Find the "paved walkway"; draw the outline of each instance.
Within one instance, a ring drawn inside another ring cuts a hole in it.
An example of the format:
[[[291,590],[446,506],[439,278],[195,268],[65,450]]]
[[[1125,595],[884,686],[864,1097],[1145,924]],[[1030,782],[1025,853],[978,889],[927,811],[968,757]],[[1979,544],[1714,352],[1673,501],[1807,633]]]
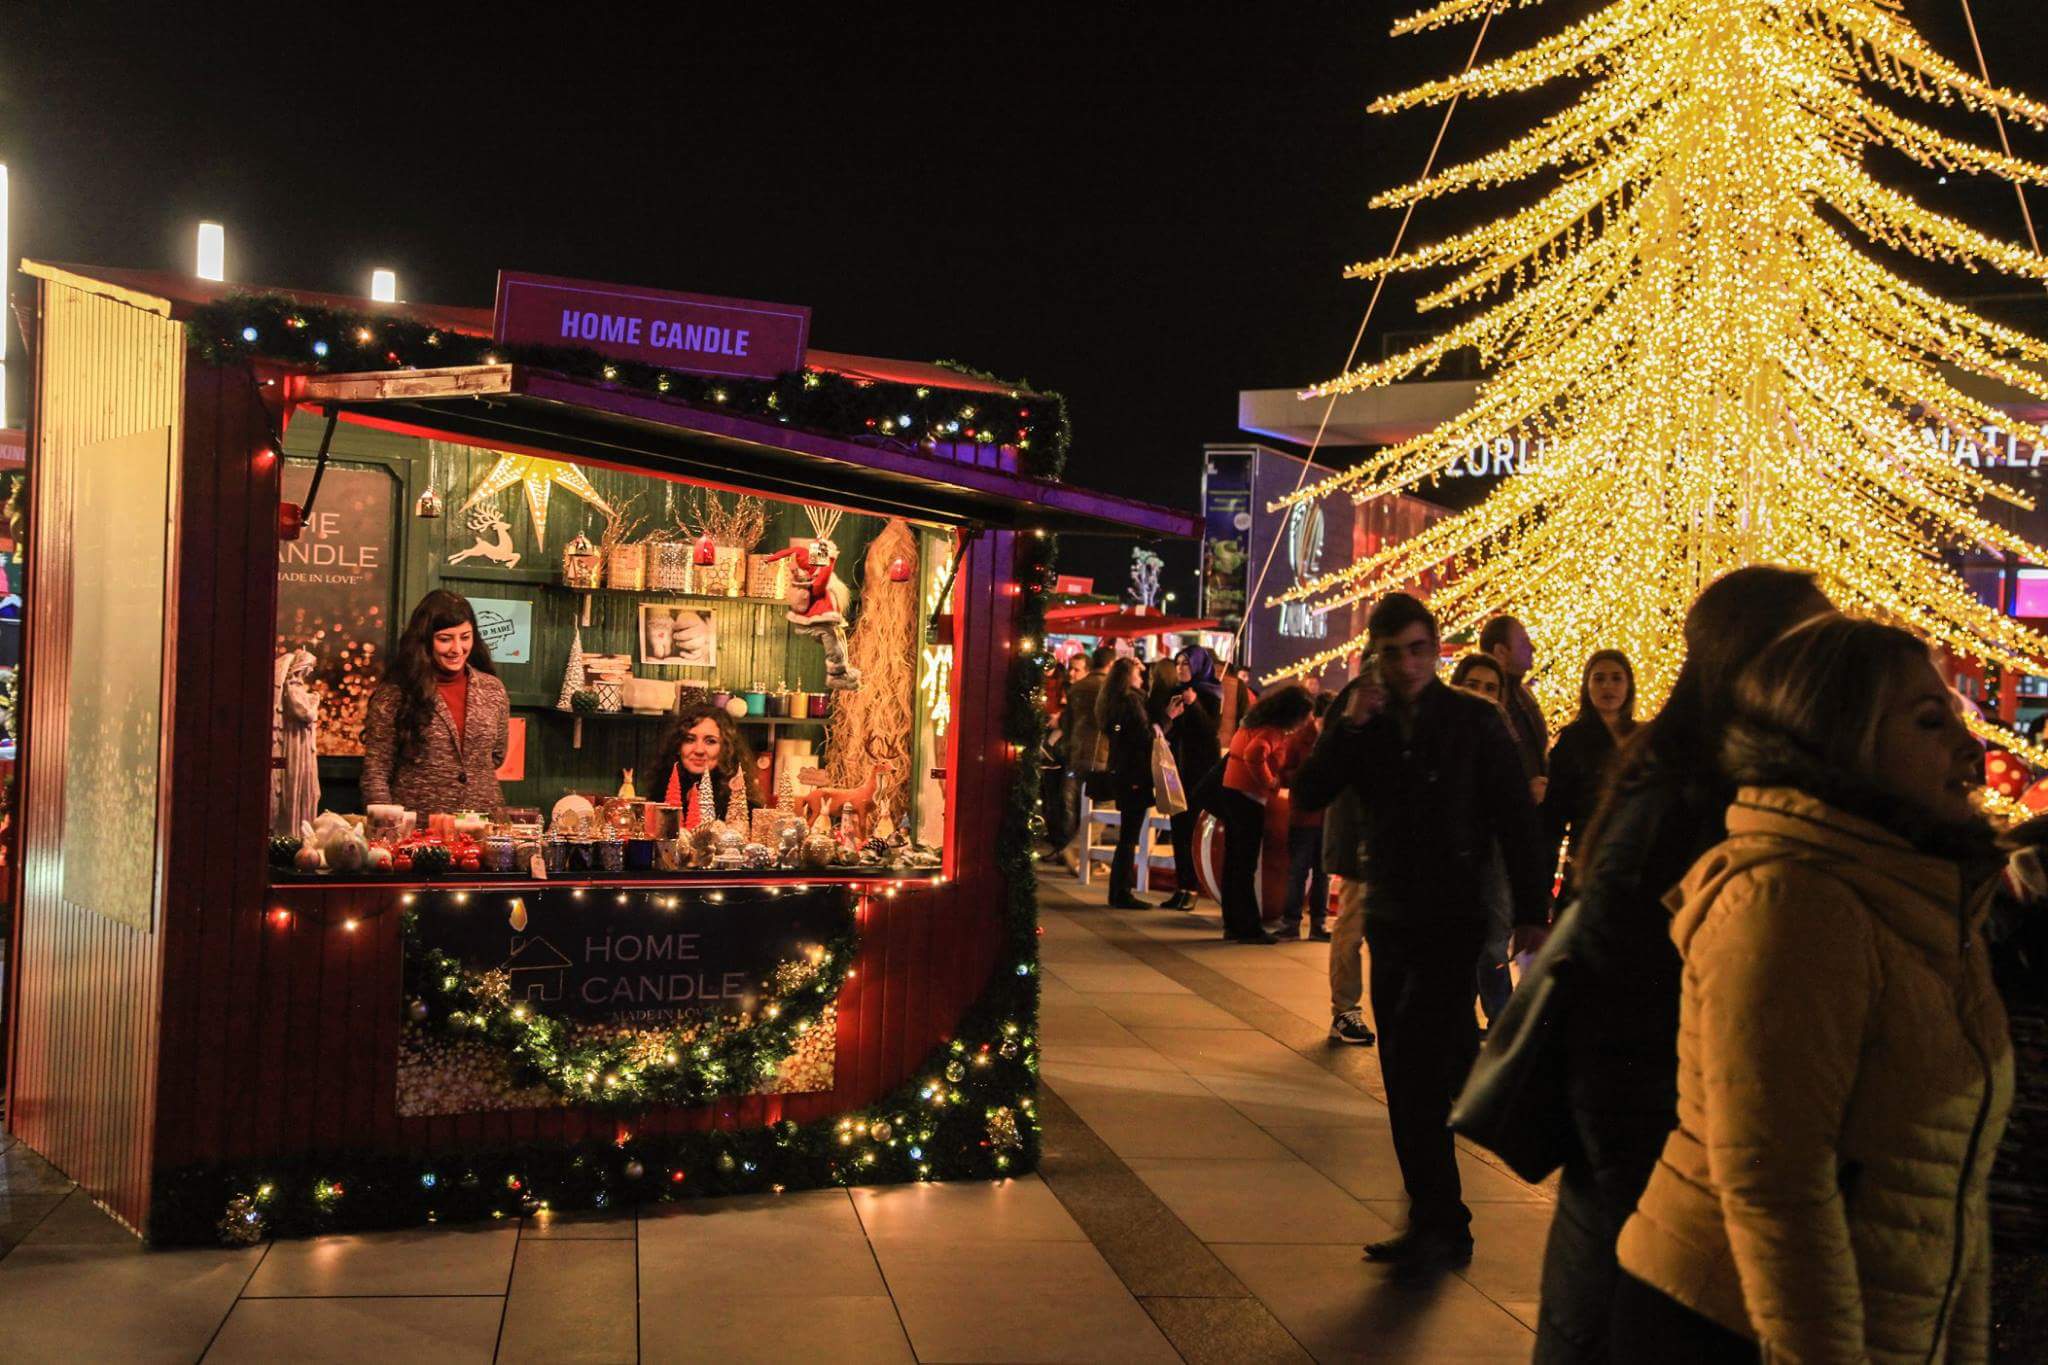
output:
[[[1043,1173],[997,1185],[912,1186],[706,1201],[629,1215],[285,1241],[240,1251],[146,1252],[30,1152],[0,1135],[0,1359],[11,1362],[130,1361],[900,1361],[1525,1361],[1528,1357],[1549,1198],[1471,1153],[1464,1160],[1479,1252],[1468,1271],[1421,1286],[1394,1282],[1359,1260],[1359,1245],[1397,1225],[1402,1207],[1373,1050],[1327,1046],[1325,944],[1222,944],[1214,913],[1110,912],[1063,875],[1044,879]]]

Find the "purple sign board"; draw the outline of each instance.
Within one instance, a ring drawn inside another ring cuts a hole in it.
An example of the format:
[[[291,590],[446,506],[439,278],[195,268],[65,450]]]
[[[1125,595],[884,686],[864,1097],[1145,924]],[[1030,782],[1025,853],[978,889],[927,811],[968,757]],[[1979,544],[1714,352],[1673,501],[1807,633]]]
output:
[[[1304,602],[1269,607],[1268,599],[1350,564],[1355,554],[1356,509],[1348,492],[1340,492],[1272,513],[1267,505],[1328,474],[1323,466],[1304,472],[1304,461],[1262,445],[1208,447],[1206,451],[1207,487],[1213,497],[1207,530],[1215,542],[1204,544],[1205,592],[1213,592],[1207,570],[1237,559],[1236,543],[1242,543],[1245,628],[1243,654],[1256,683],[1275,671],[1349,641],[1355,633],[1355,609],[1347,606],[1325,613],[1312,613]],[[1341,659],[1320,671],[1326,687],[1339,687],[1348,674]],[[1240,529],[1242,515],[1249,514],[1249,531]],[[1205,605],[1205,612],[1218,615],[1215,606]]]
[[[499,272],[493,337],[508,344],[586,348],[613,358],[645,363],[680,372],[770,379],[803,368],[811,312],[805,307],[723,298],[513,272]]]

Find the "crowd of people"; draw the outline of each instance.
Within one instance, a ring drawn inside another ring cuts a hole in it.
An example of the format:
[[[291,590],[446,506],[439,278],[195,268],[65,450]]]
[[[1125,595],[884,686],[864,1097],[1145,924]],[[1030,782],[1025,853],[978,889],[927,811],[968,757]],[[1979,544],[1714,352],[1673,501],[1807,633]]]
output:
[[[1360,665],[1339,693],[1290,684],[1259,694],[1200,646],[1148,667],[1105,650],[1076,662],[1055,729],[1064,742],[1056,806],[1069,865],[1088,852],[1076,819],[1083,794],[1120,812],[1109,904],[1141,909],[1133,873],[1164,737],[1190,808],[1173,817],[1176,910],[1197,904],[1193,835],[1203,810],[1221,824],[1224,936],[1261,945],[1302,932],[1329,943],[1333,1043],[1379,1046],[1391,1134],[1410,1205],[1406,1229],[1364,1251],[1404,1275],[1463,1266],[1473,1246],[1449,1119],[1488,1027],[1501,1020],[1522,965],[1558,932],[1538,968],[1558,973],[1553,1107],[1570,1139],[1544,1264],[1537,1361],[1986,1360],[1990,1352],[1988,1174],[2013,1098],[2013,1055],[1991,955],[2042,931],[2036,825],[1998,835],[1972,803],[1984,757],[1924,644],[1902,629],[1840,614],[1809,574],[1758,566],[1728,574],[1703,591],[1685,620],[1685,660],[1658,714],[1638,720],[1634,668],[1622,652],[1601,649],[1580,667],[1576,712],[1554,735],[1527,684],[1535,654],[1524,623],[1502,615],[1445,674],[1437,621],[1419,599],[1395,592],[1374,604]],[[1288,873],[1282,905],[1261,907],[1259,865],[1284,798]]]

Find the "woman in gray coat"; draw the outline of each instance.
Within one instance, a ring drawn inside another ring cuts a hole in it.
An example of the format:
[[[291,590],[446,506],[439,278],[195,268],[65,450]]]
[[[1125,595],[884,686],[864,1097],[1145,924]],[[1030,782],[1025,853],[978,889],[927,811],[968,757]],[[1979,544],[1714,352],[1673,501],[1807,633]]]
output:
[[[394,649],[386,674],[369,702],[364,731],[365,754],[361,784],[365,804],[395,804],[420,813],[491,810],[503,804],[496,773],[505,759],[509,722],[509,700],[479,633],[472,604],[458,594],[436,589],[422,598]]]

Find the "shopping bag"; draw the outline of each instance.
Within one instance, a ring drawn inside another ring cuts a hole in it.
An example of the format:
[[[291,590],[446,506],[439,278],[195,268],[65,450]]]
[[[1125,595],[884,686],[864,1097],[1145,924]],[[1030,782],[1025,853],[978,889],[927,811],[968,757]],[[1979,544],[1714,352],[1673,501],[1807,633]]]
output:
[[[1189,808],[1189,802],[1170,746],[1161,728],[1154,725],[1154,738],[1151,757],[1154,797],[1153,805],[1160,814],[1170,816],[1186,812]]]

